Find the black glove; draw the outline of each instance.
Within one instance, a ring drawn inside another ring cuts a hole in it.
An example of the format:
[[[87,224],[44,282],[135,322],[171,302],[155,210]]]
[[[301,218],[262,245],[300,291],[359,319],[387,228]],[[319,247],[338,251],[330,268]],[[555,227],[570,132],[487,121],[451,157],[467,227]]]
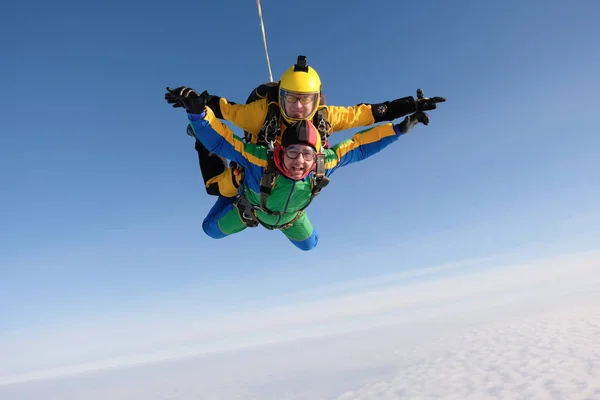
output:
[[[199,94],[193,89],[184,86],[173,89],[167,87],[167,93],[165,93],[165,100],[175,108],[182,107],[192,114],[200,114],[205,111],[206,105],[206,100],[209,92],[205,91]]]
[[[407,133],[409,131],[416,125],[420,122],[424,124],[424,125],[428,125],[429,121],[429,116],[425,112],[421,111],[417,111],[411,115],[406,117],[401,123],[397,125],[399,131],[403,134]]]
[[[437,108],[436,103],[446,102],[446,98],[442,97],[434,97],[430,98],[426,97],[423,97],[423,93],[422,89],[417,89],[417,98],[415,101],[416,111],[424,111],[433,110]]]

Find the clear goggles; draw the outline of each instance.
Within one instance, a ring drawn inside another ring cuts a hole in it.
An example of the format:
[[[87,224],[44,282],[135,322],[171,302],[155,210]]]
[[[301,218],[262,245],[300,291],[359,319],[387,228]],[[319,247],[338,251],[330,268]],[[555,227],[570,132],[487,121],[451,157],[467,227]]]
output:
[[[300,148],[292,145],[284,148],[284,152],[287,157],[291,159],[296,159],[302,154],[304,161],[313,161],[316,156],[316,151],[311,148]]]

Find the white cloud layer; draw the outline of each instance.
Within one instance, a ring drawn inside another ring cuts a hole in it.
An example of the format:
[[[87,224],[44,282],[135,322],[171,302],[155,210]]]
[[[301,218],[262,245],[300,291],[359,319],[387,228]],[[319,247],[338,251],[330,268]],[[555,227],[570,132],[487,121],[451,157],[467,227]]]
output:
[[[106,336],[119,343],[104,346],[118,356],[103,362],[92,362],[4,376],[0,388],[0,398],[23,400],[44,398],[71,399],[104,399],[155,400],[199,398],[206,399],[379,399],[410,398],[461,399],[600,398],[600,252],[588,252],[540,261],[450,275],[408,285],[394,282],[316,301],[212,318],[207,324],[195,325],[188,321],[169,320],[163,327],[144,321],[133,321],[130,331],[114,332],[100,326],[96,332],[86,325],[76,332],[55,332],[36,344],[37,337],[2,339],[2,369],[6,372],[31,364],[54,361],[62,349],[75,360],[84,348],[91,354],[92,343]],[[35,378],[171,358],[214,350],[241,347],[251,348],[52,379],[26,381]],[[152,354],[117,355],[116,351],[134,343],[135,337],[146,338],[145,346],[159,345]],[[28,345],[33,347],[24,359],[19,356]],[[88,342],[84,345],[76,338],[83,334]],[[35,358],[35,351],[44,351],[44,358]],[[67,347],[68,340],[75,340],[73,350]]]

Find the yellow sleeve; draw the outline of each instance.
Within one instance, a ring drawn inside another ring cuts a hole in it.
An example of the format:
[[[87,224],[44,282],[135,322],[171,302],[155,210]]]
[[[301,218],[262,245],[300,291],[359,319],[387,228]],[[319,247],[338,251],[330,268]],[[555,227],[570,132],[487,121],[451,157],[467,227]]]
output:
[[[220,98],[219,105],[220,111],[224,119],[230,122],[243,130],[250,132],[255,137],[257,136],[261,129],[267,114],[268,108],[267,100],[265,99],[258,100],[248,104],[231,104],[224,98]]]
[[[351,107],[333,106],[325,106],[327,110],[327,118],[331,126],[333,132],[335,132],[358,127],[373,125],[375,122],[370,104],[362,104]]]

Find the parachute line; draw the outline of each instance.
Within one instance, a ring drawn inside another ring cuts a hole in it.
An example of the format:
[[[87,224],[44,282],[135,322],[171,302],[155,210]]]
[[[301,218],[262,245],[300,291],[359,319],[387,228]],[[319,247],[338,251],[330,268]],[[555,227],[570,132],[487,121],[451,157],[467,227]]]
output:
[[[256,0],[260,22],[261,27],[262,31],[262,35],[264,46],[267,63],[269,72],[269,76],[270,82],[273,82],[272,71],[271,73],[271,68],[268,51],[265,31],[260,2],[260,0]]]

